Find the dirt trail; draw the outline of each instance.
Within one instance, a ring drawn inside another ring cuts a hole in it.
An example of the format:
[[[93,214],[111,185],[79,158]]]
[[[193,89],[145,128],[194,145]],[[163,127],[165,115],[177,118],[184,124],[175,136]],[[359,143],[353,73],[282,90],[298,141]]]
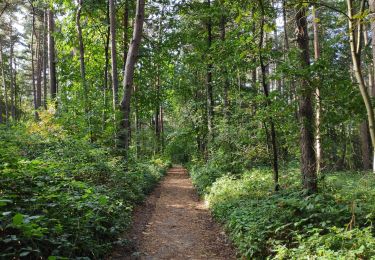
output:
[[[224,259],[226,260],[235,259],[235,254],[224,233],[218,225],[213,221],[207,208],[205,207],[204,202],[200,201],[189,178],[187,171],[181,167],[174,167],[168,171],[168,174],[155,191],[151,194],[143,205],[135,211],[133,229],[130,233],[130,238],[136,242],[131,250],[117,249],[112,258],[113,259]]]

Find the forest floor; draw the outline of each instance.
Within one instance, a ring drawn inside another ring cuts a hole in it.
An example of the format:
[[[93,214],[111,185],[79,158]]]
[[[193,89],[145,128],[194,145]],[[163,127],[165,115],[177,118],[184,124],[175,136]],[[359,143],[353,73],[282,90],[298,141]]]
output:
[[[175,167],[169,170],[165,178],[143,204],[135,210],[133,218],[133,228],[126,237],[134,242],[130,248],[117,248],[110,259],[229,259],[235,259],[235,255],[234,251],[221,227],[213,220],[204,202],[200,200],[185,169],[181,167]]]

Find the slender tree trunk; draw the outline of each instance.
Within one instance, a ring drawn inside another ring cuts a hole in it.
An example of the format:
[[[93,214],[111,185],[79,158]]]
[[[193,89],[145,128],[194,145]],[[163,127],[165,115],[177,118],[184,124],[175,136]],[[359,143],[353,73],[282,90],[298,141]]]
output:
[[[83,0],[77,0],[78,6],[76,17],[76,22],[78,37],[79,44],[80,62],[81,84],[83,90],[84,108],[85,115],[87,119],[88,129],[89,134],[91,143],[93,140],[93,138],[91,126],[91,117],[89,114],[89,106],[88,91],[86,75],[85,53],[81,23],[81,14],[82,10]]]
[[[19,93],[19,88],[17,82],[17,65],[16,60],[15,58],[13,63],[14,65],[13,73],[14,77],[14,89],[15,107],[15,120],[18,120],[19,118],[18,109],[17,111],[17,106],[20,108],[21,106],[21,102],[17,105],[17,102]]]
[[[48,9],[47,13],[48,19],[48,42],[49,68],[49,84],[51,99],[55,99],[57,94],[57,88],[56,67],[55,49],[54,30],[55,25],[54,20],[54,14],[52,10]]]
[[[266,74],[266,66],[264,63],[263,51],[264,37],[264,30],[265,16],[264,9],[263,0],[258,0],[261,8],[261,16],[262,14],[260,28],[261,28],[260,35],[260,39],[258,49],[259,47],[259,59],[261,70],[261,78],[264,94],[266,98],[266,107],[269,107],[271,104],[271,100],[269,97],[269,87],[267,83]],[[275,191],[279,191],[279,182],[278,159],[278,155],[276,135],[276,131],[274,123],[272,116],[269,116],[269,121],[271,129],[271,134],[272,152],[273,158],[272,162],[274,174]]]
[[[227,123],[228,121],[229,123],[229,101],[228,92],[230,83],[229,80],[228,76],[228,72],[226,68],[226,65],[222,65],[224,66],[223,70],[224,80],[223,98],[224,100],[223,104],[224,108],[224,117]],[[227,19],[224,13],[221,15],[220,24],[220,36],[221,40],[223,43],[224,45],[226,38],[226,25]],[[224,10],[221,11],[224,12]]]
[[[2,43],[0,39],[0,64],[1,68],[2,84],[2,89],[0,92],[0,120],[0,124],[4,123],[3,114],[3,110],[4,110],[3,106],[3,102],[5,106],[5,99],[3,100],[3,95],[1,92],[5,91],[6,89],[5,74],[4,70],[3,57]],[[4,95],[5,97],[5,92],[4,94]]]
[[[367,90],[366,83],[365,83],[361,67],[360,58],[360,53],[361,51],[359,41],[362,33],[360,30],[355,33],[355,21],[359,24],[362,22],[357,19],[353,18],[353,11],[352,0],[347,0],[349,30],[349,34],[351,54],[354,74],[356,79],[366,108],[369,126],[370,135],[373,149],[373,170],[375,173],[375,128],[374,130],[375,123],[374,110],[372,105],[370,96]]]
[[[321,160],[322,155],[321,140],[321,110],[322,112],[321,105],[321,99],[320,90],[319,86],[317,86],[315,92],[316,101],[315,114],[315,121],[316,125],[315,138],[316,161],[316,170],[318,175],[320,174],[321,170]],[[318,61],[320,57],[319,34],[318,20],[317,12],[315,6],[313,6],[313,20],[314,42],[314,55],[315,61]]]
[[[160,115],[160,73],[160,69],[158,64],[157,72],[156,89],[156,100],[157,100],[155,108],[155,127],[156,145],[156,152],[159,153],[161,149],[160,148],[161,142],[160,137],[161,139],[161,134]]]
[[[317,192],[316,158],[314,147],[314,116],[312,102],[312,90],[309,85],[309,83],[306,79],[302,79],[300,84],[299,113],[300,122],[301,126],[300,131],[301,162],[301,170],[303,183],[303,187],[310,193],[313,193]],[[310,65],[309,42],[306,13],[306,8],[301,6],[300,6],[296,14],[295,19],[297,28],[296,29],[298,46],[301,51],[301,59],[300,63],[302,68],[306,68]]]
[[[207,107],[207,127],[208,131],[207,142],[209,146],[212,142],[214,137],[213,128],[214,111],[213,110],[214,104],[213,95],[213,91],[212,74],[213,66],[210,60],[209,60],[207,66],[206,81],[206,85]],[[209,54],[212,44],[212,22],[211,17],[209,17],[207,23],[207,51]],[[211,7],[211,1],[207,0],[207,5],[210,10]],[[207,159],[208,157],[208,150],[207,152]]]
[[[113,108],[115,112],[118,105],[118,82],[117,65],[117,61],[116,40],[116,21],[115,17],[116,11],[115,7],[114,0],[109,0],[110,18],[110,24],[111,44],[111,55],[112,75],[112,80],[113,100]]]
[[[129,20],[129,0],[125,0],[124,12],[123,19],[123,74],[125,71],[126,59],[127,57],[129,37],[128,38]]]
[[[37,107],[38,109],[37,102],[37,97],[35,79],[35,61],[34,57],[35,55],[34,48],[35,30],[35,9],[33,5],[32,8],[32,30],[31,35],[32,33],[31,42],[31,56],[32,74],[32,82],[33,96],[34,110],[34,114],[35,120],[38,120],[39,116],[38,118]]]
[[[11,94],[10,92],[11,104],[11,114],[12,120],[15,120],[16,118],[16,113],[15,94],[14,75],[13,70],[14,50],[13,33],[13,29],[11,23],[10,25],[10,57],[9,62],[10,82],[10,86]]]
[[[130,122],[130,118],[131,106],[130,108],[131,101],[132,89],[134,77],[135,64],[137,60],[140,43],[141,43],[144,19],[145,0],[137,0],[137,3],[135,19],[133,37],[127,56],[124,74],[124,80],[123,84],[124,90],[124,94],[123,98],[121,102],[121,110],[123,114],[122,122],[123,132],[120,138],[125,151],[127,159],[130,143],[130,130],[131,126]]]
[[[42,104],[42,81],[41,83],[42,77],[41,79],[42,73],[42,57],[41,42],[42,38],[40,32],[36,38],[37,43],[36,48],[36,60],[37,64],[36,69],[36,86],[37,104],[37,109],[39,109]]]
[[[106,95],[108,88],[108,81],[109,75],[108,77],[109,71],[109,54],[110,34],[110,26],[108,26],[105,41],[104,50],[105,60],[104,77],[103,96],[103,108],[104,106],[102,117],[102,127],[103,131],[105,129],[106,115],[105,110],[107,106],[107,95]],[[107,16],[106,14],[107,23],[110,24],[110,16],[109,3],[107,6]]]
[[[43,25],[43,62],[42,66],[43,74],[43,105],[46,110],[47,108],[47,78],[48,50],[47,45],[48,47],[47,38],[47,29],[48,25],[47,10],[44,10]]]
[[[78,37],[79,44],[80,62],[80,63],[81,85],[83,89],[84,103],[85,111],[88,111],[88,105],[87,107],[88,97],[86,77],[85,55],[85,51],[84,47],[82,31],[81,23],[80,18],[81,20],[81,14],[83,2],[83,0],[77,0],[78,4],[78,8],[76,16],[76,22]]]

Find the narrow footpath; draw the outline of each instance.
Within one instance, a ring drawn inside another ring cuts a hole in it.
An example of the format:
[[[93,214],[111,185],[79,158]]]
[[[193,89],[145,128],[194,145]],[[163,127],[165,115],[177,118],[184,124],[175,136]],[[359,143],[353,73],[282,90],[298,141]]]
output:
[[[224,259],[226,260],[235,259],[235,253],[224,233],[222,229],[215,223],[203,201],[200,201],[185,169],[181,167],[174,167],[168,171],[168,174],[156,189],[148,198],[142,206],[136,209],[134,216],[134,223],[129,239],[135,241],[131,249],[117,249],[111,259]]]

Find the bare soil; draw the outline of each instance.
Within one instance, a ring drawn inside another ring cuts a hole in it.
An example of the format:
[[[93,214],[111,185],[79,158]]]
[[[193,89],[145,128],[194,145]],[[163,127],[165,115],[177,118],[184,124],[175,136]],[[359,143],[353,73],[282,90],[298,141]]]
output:
[[[117,248],[112,255],[111,259],[221,259],[226,260],[235,259],[235,253],[226,236],[219,225],[215,223],[203,201],[200,201],[193,186],[186,170],[182,167],[174,167],[168,171],[168,174],[151,195],[147,199],[144,204],[137,208],[134,213],[133,228],[126,237],[134,242],[130,246]]]

